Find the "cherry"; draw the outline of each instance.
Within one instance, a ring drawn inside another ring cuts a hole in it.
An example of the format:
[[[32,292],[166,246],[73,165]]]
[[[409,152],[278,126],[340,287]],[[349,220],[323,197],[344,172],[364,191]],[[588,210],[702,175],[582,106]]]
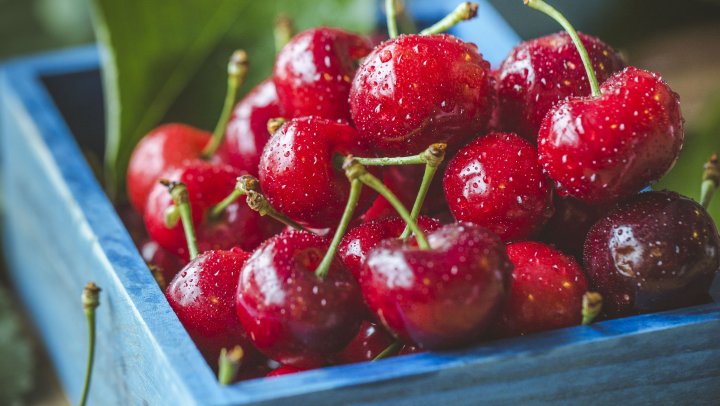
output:
[[[541,122],[550,108],[555,104],[571,96],[590,96],[591,89],[580,56],[569,35],[562,32],[523,42],[516,46],[502,63],[496,74],[496,86],[498,98],[498,104],[496,112],[499,125],[503,130],[516,133],[532,142],[536,141]],[[622,69],[625,66],[620,54],[596,37],[579,33],[580,38],[588,52],[599,81],[604,82],[613,73]]]
[[[445,196],[452,213],[458,221],[469,221],[486,227],[498,234],[505,241],[522,239],[532,235],[543,225],[552,214],[552,190],[537,160],[537,152],[530,142],[512,133],[492,133],[474,141],[459,151],[449,164],[444,177]]]
[[[307,30],[298,34],[278,53],[273,72],[273,78],[282,110],[291,118],[314,115],[331,119],[350,119],[348,96],[358,61],[369,53],[372,47],[367,38],[335,28],[321,27]]]
[[[226,251],[206,251],[186,265],[169,284],[166,291],[166,298],[179,319],[210,365],[216,364],[222,348],[231,348],[238,344],[242,347],[247,357],[253,353],[253,347],[239,321],[235,312],[235,295],[241,268],[250,255],[237,247]]]
[[[405,207],[410,207],[413,203],[417,194],[418,188],[418,178],[423,175],[421,172],[413,171],[413,176],[405,176],[404,172],[399,171],[406,168],[418,169],[417,165],[408,165],[406,166],[389,166],[384,168],[382,180],[385,185],[394,193]],[[367,211],[362,215],[362,220],[366,222],[385,218],[395,216],[396,212],[390,203],[383,196],[378,196]]]
[[[416,154],[436,142],[447,142],[449,150],[454,150],[469,139],[483,133],[489,121],[493,107],[494,92],[489,73],[489,63],[482,58],[474,44],[464,42],[452,35],[439,34],[435,35],[403,35],[387,41],[374,49],[359,67],[350,92],[350,107],[353,120],[362,136],[384,156]]]
[[[581,324],[582,319],[582,311],[583,297],[589,287],[583,271],[574,259],[544,244],[537,242],[517,242],[507,245],[507,253],[514,266],[509,297],[495,326],[495,332],[502,336],[524,335],[529,333]]]
[[[381,326],[375,323],[368,321],[362,321],[359,332],[356,336],[337,357],[337,361],[343,364],[368,361],[374,360],[379,355],[395,341],[393,337]]]
[[[289,365],[282,365],[267,373],[266,377],[273,377],[291,374],[307,370],[306,368],[302,368],[296,367]]]
[[[444,226],[428,234],[429,248],[424,250],[398,240],[387,240],[371,251],[366,260],[360,279],[361,288],[367,304],[386,327],[405,343],[414,344],[423,349],[442,349],[471,343],[479,339],[493,321],[504,301],[509,285],[512,265],[507,256],[504,244],[495,234],[484,228],[470,223],[456,223]]]
[[[282,116],[274,83],[270,80],[265,80],[250,91],[236,106],[228,123],[221,153],[227,163],[254,176],[258,176],[258,166],[263,149],[270,136],[266,125],[270,119]]]
[[[703,207],[690,199],[672,192],[645,192],[637,195],[620,204],[618,208],[597,222],[589,232],[585,243],[584,262],[591,282],[604,298],[603,312],[611,316],[618,316],[657,311],[703,303],[709,300],[708,292],[714,276],[720,266],[720,240],[714,222]]]
[[[317,117],[306,117],[291,120],[281,126],[266,145],[260,160],[259,177],[262,188],[272,206],[292,219],[312,228],[323,228],[336,226],[341,217],[349,195],[350,184],[341,168],[335,166],[335,155],[352,155],[365,156],[369,155],[367,148],[359,141],[359,137],[355,129],[349,125]],[[361,194],[358,215],[372,204],[373,194],[367,189]]]
[[[188,262],[180,258],[175,254],[161,247],[156,241],[149,239],[142,243],[139,249],[141,255],[147,264],[155,267],[161,274],[164,282],[170,282],[175,276]]]
[[[583,244],[587,234],[591,227],[607,212],[609,208],[604,206],[592,206],[572,198],[563,198],[555,197],[554,202],[555,212],[541,232],[540,239],[577,258],[582,259]]]
[[[267,240],[255,250],[241,272],[236,298],[236,309],[240,320],[256,347],[270,358],[284,364],[302,368],[319,367],[329,362],[334,354],[342,350],[356,335],[361,322],[364,308],[358,286],[351,274],[335,259],[323,279],[314,274],[330,243],[327,239],[302,231],[291,231],[282,233]]]

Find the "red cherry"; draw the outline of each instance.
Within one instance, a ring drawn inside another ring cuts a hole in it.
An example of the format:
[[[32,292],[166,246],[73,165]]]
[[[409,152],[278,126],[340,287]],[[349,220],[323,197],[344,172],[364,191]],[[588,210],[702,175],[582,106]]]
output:
[[[507,245],[507,253],[514,266],[510,294],[496,325],[496,332],[502,336],[524,335],[529,333],[581,324],[582,319],[582,306],[583,296],[588,290],[587,281],[583,271],[574,259],[544,244],[536,242],[518,242]]]
[[[679,154],[684,138],[682,118],[679,105],[679,98],[661,78],[653,73],[632,67],[615,74],[600,87],[601,95],[596,97],[571,98],[557,105],[549,111],[543,122],[538,138],[539,159],[548,175],[555,181],[558,194],[562,196],[571,196],[591,204],[600,204],[618,200],[636,193],[659,179],[672,167]]]
[[[171,168],[179,166],[189,160],[197,159],[212,137],[210,133],[187,125],[174,123],[161,125],[142,138],[133,151],[128,164],[127,179],[127,185],[128,195],[131,203],[138,213],[144,213],[147,200],[151,191],[156,184],[161,174]]]
[[[266,377],[273,377],[291,374],[307,370],[307,369],[295,367],[290,365],[281,365],[280,367],[276,368],[268,373],[267,373]]]
[[[282,116],[274,83],[270,80],[265,80],[254,88],[237,104],[229,121],[220,153],[227,163],[254,176],[258,176],[258,165],[264,147],[270,137],[267,127],[268,120]]]
[[[283,125],[270,139],[263,152],[259,168],[259,178],[264,193],[273,207],[294,220],[310,227],[319,228],[333,227],[337,225],[342,215],[349,195],[350,183],[342,170],[334,166],[334,157],[338,155],[369,156],[368,150],[360,143],[356,130],[349,125],[316,117],[307,117],[291,120]],[[356,212],[358,216],[372,203],[373,193],[365,187]]]
[[[436,35],[403,35],[385,42],[373,50],[358,69],[350,94],[350,102],[352,118],[362,136],[384,156],[409,155],[419,153],[433,143],[447,142],[450,150],[455,149],[471,138],[483,133],[487,126],[493,107],[494,90],[490,78],[489,65],[478,52],[474,44],[464,42],[451,35],[440,34]]]
[[[485,228],[469,223],[457,223],[444,226],[427,235],[431,249],[423,250],[396,240],[386,240],[369,253],[359,281],[367,304],[383,324],[404,342],[417,345],[424,349],[441,349],[472,343],[479,339],[493,321],[506,296],[512,265],[507,256],[504,244],[497,236]]]
[[[250,255],[237,247],[227,251],[206,251],[185,266],[169,284],[166,291],[166,297],[172,308],[210,365],[216,365],[221,349],[240,345],[245,352],[246,357],[254,352],[253,347],[239,321],[235,312],[235,295],[241,268]]]
[[[646,192],[637,195],[620,204],[618,208],[596,223],[589,232],[585,244],[584,263],[592,284],[603,296],[603,311],[610,316],[618,316],[657,311],[709,302],[708,290],[720,266],[720,238],[713,220],[702,206],[690,199],[671,192]]]
[[[445,196],[452,213],[458,221],[469,221],[486,227],[498,234],[505,241],[522,239],[532,235],[543,225],[552,214],[552,190],[539,165],[535,148],[526,140],[514,134],[508,133],[493,133],[474,141],[459,151],[449,164],[444,177]]]
[[[273,71],[273,78],[282,110],[291,118],[313,115],[331,119],[349,119],[348,95],[358,60],[366,56],[372,48],[367,38],[335,28],[321,27],[307,30],[296,35],[278,54]]]
[[[410,345],[404,345],[400,351],[399,351],[398,355],[405,355],[416,354],[425,352],[416,346]]]
[[[237,313],[243,326],[258,349],[272,359],[285,364],[303,368],[319,367],[325,364],[351,341],[358,331],[365,308],[357,284],[352,276],[337,259],[333,262],[326,277],[322,280],[314,273],[328,248],[329,240],[306,232],[292,231],[282,233],[266,241],[254,252],[242,270],[236,298]]]
[[[499,127],[506,131],[514,132],[535,143],[542,120],[553,105],[572,96],[588,96],[591,92],[590,85],[579,53],[567,32],[562,32],[523,42],[514,48],[508,57],[504,60],[496,74],[496,86],[498,98],[497,115]],[[599,81],[604,82],[610,75],[624,67],[624,63],[619,53],[596,37],[579,33],[580,39],[586,48]]]
[[[395,194],[403,205],[407,208],[412,207],[418,192],[422,171],[418,177],[405,176],[399,169],[403,166],[389,166],[384,168],[382,180],[386,187]],[[378,196],[368,210],[362,216],[362,220],[366,222],[396,216],[397,213],[391,204],[382,196]],[[411,167],[417,165],[407,165]]]
[[[337,361],[343,364],[359,362],[370,361],[374,359],[395,341],[393,337],[381,326],[375,323],[364,320],[360,327],[360,331],[356,336],[337,357]]]
[[[607,212],[609,208],[604,206],[592,206],[572,198],[562,198],[556,197],[554,201],[555,213],[550,219],[543,229],[541,233],[540,239],[556,247],[562,251],[579,259],[582,259],[583,244],[587,234],[591,227]]]
[[[147,240],[140,246],[139,250],[145,262],[158,268],[161,272],[165,281],[171,281],[175,276],[188,262],[180,258],[175,254],[163,248],[156,242],[152,240]]]

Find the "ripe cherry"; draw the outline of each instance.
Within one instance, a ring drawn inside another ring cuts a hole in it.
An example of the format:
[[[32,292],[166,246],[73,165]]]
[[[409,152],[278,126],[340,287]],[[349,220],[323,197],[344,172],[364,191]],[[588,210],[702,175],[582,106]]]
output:
[[[350,106],[353,120],[361,135],[383,156],[392,156],[416,154],[436,142],[447,142],[449,150],[454,150],[471,138],[482,134],[486,129],[493,107],[494,92],[489,73],[489,63],[482,58],[474,44],[464,42],[451,35],[439,34],[435,35],[403,35],[387,41],[375,48],[358,69],[350,94]]]
[[[506,131],[514,132],[534,143],[542,121],[549,109],[555,104],[572,96],[590,96],[591,89],[579,54],[569,35],[562,32],[523,42],[514,48],[501,65],[496,74],[496,86],[498,98],[497,114],[500,128]],[[588,52],[599,81],[604,82],[613,73],[622,69],[625,66],[620,54],[596,37],[579,33],[580,38]]]
[[[306,232],[292,231],[283,233],[269,239],[254,251],[241,273],[236,298],[237,313],[243,326],[258,349],[272,359],[285,364],[303,368],[319,367],[327,363],[355,337],[361,322],[364,308],[358,285],[352,276],[337,259],[333,261],[327,275],[322,279],[314,273],[329,246],[329,240]]]
[[[308,370],[304,368],[300,368],[289,365],[282,365],[267,373],[266,377],[273,377],[292,374],[303,371]]]
[[[456,223],[448,225],[428,234],[429,249],[424,250],[397,240],[386,240],[369,253],[360,278],[361,289],[367,304],[386,327],[405,343],[415,344],[424,349],[438,349],[454,347],[471,343],[479,339],[493,321],[505,299],[509,284],[512,265],[507,256],[504,244],[497,236],[485,228],[469,223]]]
[[[522,335],[534,332],[577,325],[582,322],[582,309],[583,295],[588,291],[588,284],[583,271],[574,259],[544,244],[537,242],[517,242],[507,245],[507,253],[514,266],[512,273],[512,282],[508,299],[495,326],[495,332],[502,336]]]
[[[321,27],[307,30],[298,34],[278,53],[273,72],[273,78],[282,110],[290,118],[314,115],[330,119],[350,119],[348,97],[358,60],[366,56],[372,48],[367,38],[335,28]]]
[[[657,311],[703,303],[709,300],[708,292],[714,276],[720,266],[720,240],[715,224],[704,208],[692,200],[672,192],[645,192],[637,195],[620,204],[618,208],[597,222],[589,232],[585,244],[584,263],[592,284],[604,297],[603,309],[610,317]]]
[[[163,248],[155,241],[149,239],[143,242],[139,248],[141,255],[147,264],[155,267],[162,275],[162,281],[167,282],[171,281],[175,276],[188,262],[180,258],[175,254]]]
[[[396,340],[381,325],[368,321],[363,321],[356,336],[337,357],[337,361],[343,364],[368,361],[373,360],[386,349]]]
[[[446,199],[455,218],[460,221],[469,221],[486,227],[498,234],[505,241],[522,239],[532,235],[543,225],[552,214],[552,190],[537,160],[537,152],[530,142],[512,133],[492,133],[474,141],[459,151],[449,164],[444,177],[444,186]]]

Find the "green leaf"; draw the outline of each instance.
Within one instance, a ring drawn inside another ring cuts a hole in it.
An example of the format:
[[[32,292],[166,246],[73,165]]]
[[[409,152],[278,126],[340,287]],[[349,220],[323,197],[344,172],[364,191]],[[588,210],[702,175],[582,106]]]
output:
[[[246,49],[250,55],[251,72],[245,89],[270,75],[274,56],[272,30],[275,17],[281,13],[291,16],[300,29],[323,24],[344,27],[355,31],[366,32],[373,26],[376,2],[364,0],[184,0],[180,1],[154,0],[91,0],[97,36],[103,48],[103,76],[105,89],[107,118],[106,180],[113,198],[121,189],[130,152],[141,137],[161,122],[179,121],[211,130],[221,109],[224,93],[226,63],[232,51],[239,48]]]

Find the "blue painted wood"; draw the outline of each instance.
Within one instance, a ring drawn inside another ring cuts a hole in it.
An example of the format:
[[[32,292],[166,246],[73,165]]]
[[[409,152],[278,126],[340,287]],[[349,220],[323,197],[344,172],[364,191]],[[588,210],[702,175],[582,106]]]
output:
[[[72,403],[79,395],[85,359],[86,331],[78,297],[85,282],[94,279],[104,290],[98,316],[98,352],[90,404],[330,404],[467,404],[616,402],[692,402],[696,404],[716,404],[720,391],[720,309],[717,303],[662,313],[632,317],[484,344],[458,351],[410,355],[377,362],[326,368],[268,380],[259,379],[221,387],[179,323],[148,272],[105,194],[95,181],[67,124],[86,119],[96,95],[87,97],[86,106],[78,95],[58,94],[53,103],[46,78],[64,83],[86,75],[96,81],[97,51],[90,47],[21,60],[4,66],[0,74],[0,157],[4,211],[2,231],[12,279],[40,332]],[[481,48],[487,55],[504,55],[517,37],[508,35],[501,22],[496,22],[497,32],[468,34],[496,39]],[[437,12],[438,2],[418,0],[412,11],[432,22],[450,8]],[[82,146],[94,143],[92,137],[85,137]]]

